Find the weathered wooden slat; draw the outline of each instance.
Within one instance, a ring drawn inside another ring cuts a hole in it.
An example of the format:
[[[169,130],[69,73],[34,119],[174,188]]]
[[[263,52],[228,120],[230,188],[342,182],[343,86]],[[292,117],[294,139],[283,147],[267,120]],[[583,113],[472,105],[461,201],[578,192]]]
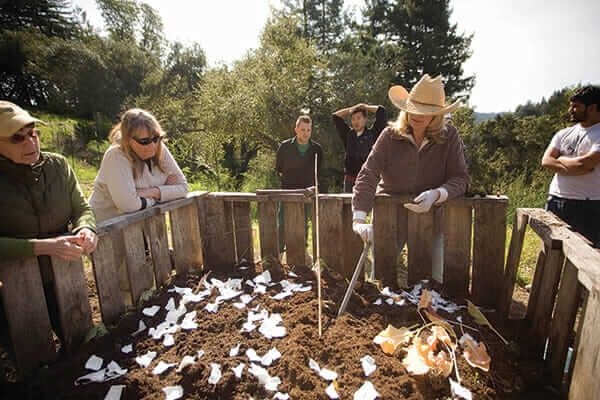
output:
[[[505,267],[501,300],[499,301],[498,308],[499,316],[503,318],[508,318],[510,310],[519,263],[521,255],[524,238],[529,218],[528,215],[517,210],[515,217],[509,250]]]
[[[600,392],[600,379],[598,379],[598,367],[600,364],[600,340],[598,340],[598,332],[600,325],[600,293],[595,291],[588,292],[587,304],[585,308],[585,312],[582,316],[581,333],[577,351],[569,393],[569,399],[573,400],[590,399],[597,399]]]
[[[225,219],[224,217],[225,225],[223,243],[225,249],[225,253],[228,257],[229,261],[228,263],[230,267],[236,263],[236,246],[234,232],[234,212],[233,208],[234,202],[230,201],[225,201],[224,203]]]
[[[305,255],[306,250],[305,243],[305,215],[304,204],[295,202],[290,203],[285,203],[284,206],[285,213],[284,214],[284,229],[286,252],[287,265],[299,266],[306,264]]]
[[[76,350],[83,341],[87,332],[92,326],[91,308],[89,302],[88,290],[83,268],[82,260],[66,261],[56,257],[51,258],[54,281],[54,286],[57,299],[59,318],[62,330],[63,343],[67,352],[71,353]]]
[[[483,202],[476,204],[474,210],[475,215],[474,222],[473,258],[472,277],[472,299],[476,304],[487,307],[496,308],[502,293],[505,256],[506,218],[507,202]]]
[[[188,273],[190,269],[200,268],[203,262],[202,255],[202,242],[198,225],[198,219],[197,208],[195,204],[190,204],[170,211],[170,219],[174,250],[175,267],[178,274],[184,274]]]
[[[343,259],[343,229],[342,213],[343,204],[341,201],[330,199],[323,199],[319,198],[319,216],[320,230],[319,234],[320,246],[320,257],[324,260],[326,265],[343,275],[345,272],[342,265]]]
[[[567,259],[564,269],[556,302],[556,306],[550,327],[550,331],[548,349],[548,357],[550,361],[550,367],[552,379],[555,386],[559,387],[562,385],[564,374],[564,367],[570,341],[573,333],[573,329],[579,303],[581,296],[581,285],[578,281],[577,276],[577,268]]]
[[[454,205],[449,205],[445,208],[444,223],[444,252],[443,287],[446,294],[455,298],[465,298],[468,294],[470,271],[472,220],[472,209],[470,206]]]
[[[171,262],[171,258],[169,253],[167,229],[165,219],[165,214],[159,214],[146,219],[146,226],[147,236],[149,239],[150,247],[152,255],[156,285],[158,287],[162,286],[169,279],[172,267]]]
[[[383,282],[384,286],[389,286],[393,288],[397,286],[396,273],[396,266],[398,249],[397,216],[397,210],[398,206],[388,199],[375,199],[373,212],[374,254],[375,278]]]
[[[529,331],[528,340],[530,342],[532,352],[542,356],[548,335],[548,331],[550,323],[559,281],[564,262],[564,256],[560,249],[551,249],[546,247],[545,251],[546,255],[545,260],[545,264],[534,307],[530,314],[528,308],[528,325],[527,330]]]
[[[355,268],[359,260],[363,247],[363,240],[352,230],[352,209],[351,204],[344,203],[342,210],[342,236],[337,240],[342,240],[342,259],[340,273],[348,279],[351,279]]]
[[[261,259],[265,260],[269,257],[279,258],[279,243],[277,223],[277,203],[273,201],[267,201],[265,202],[259,202],[258,205],[259,233],[260,237]]]
[[[226,226],[231,226],[231,222],[227,224],[225,213],[225,202],[219,198],[212,198],[208,197],[204,199],[204,212],[206,221],[203,229],[204,235],[203,239],[204,243],[203,247],[205,256],[204,265],[212,269],[218,269],[231,266],[234,262],[233,255],[228,253],[229,246],[226,246],[225,239]]]
[[[127,261],[127,273],[133,305],[137,305],[141,294],[147,290],[152,289],[154,282],[153,275],[146,256],[143,228],[144,222],[142,221],[128,226],[123,229],[123,241],[126,251],[125,257]]]
[[[3,284],[0,290],[18,368],[21,375],[26,375],[42,365],[54,360],[56,356],[49,316],[40,273],[36,257],[12,261],[0,261],[0,280]]]
[[[432,275],[432,250],[433,228],[433,211],[421,214],[413,212],[408,212],[408,284],[411,285],[416,283],[423,279],[430,279]]]
[[[113,249],[113,241],[111,235],[106,235],[99,238],[97,248],[92,254],[92,259],[95,279],[103,323],[107,326],[115,324],[118,320],[125,310],[125,304],[120,292],[120,288],[118,270],[121,260],[115,258],[115,253]]]
[[[547,255],[546,251],[547,247],[544,242],[541,242],[536,261],[536,264],[528,301],[527,306],[527,310],[525,320],[525,326],[527,327],[531,326],[531,323],[533,319],[534,310],[536,309],[537,305],[537,301],[539,297],[539,293],[541,288],[541,283],[543,279],[545,267],[546,255]]]
[[[254,248],[252,226],[250,211],[250,203],[246,202],[239,202],[237,201],[233,203],[234,211],[234,219],[237,254],[238,262],[244,259],[250,262],[254,262]]]

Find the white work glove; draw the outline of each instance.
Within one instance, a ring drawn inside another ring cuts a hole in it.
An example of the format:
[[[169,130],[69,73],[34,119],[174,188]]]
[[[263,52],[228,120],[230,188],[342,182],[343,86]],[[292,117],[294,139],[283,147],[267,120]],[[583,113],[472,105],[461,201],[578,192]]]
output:
[[[437,189],[432,189],[421,193],[414,199],[414,203],[405,203],[404,207],[414,212],[419,213],[423,213],[428,212],[433,204],[442,196],[441,192]]]
[[[352,224],[353,230],[353,231],[361,237],[364,242],[373,243],[373,226],[372,224],[360,223],[356,222]]]

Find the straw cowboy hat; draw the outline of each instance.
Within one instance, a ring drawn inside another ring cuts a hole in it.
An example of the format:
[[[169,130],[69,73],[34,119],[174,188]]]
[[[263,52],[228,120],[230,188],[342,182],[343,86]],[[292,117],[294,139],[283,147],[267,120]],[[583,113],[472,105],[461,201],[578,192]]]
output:
[[[36,118],[32,117],[29,113],[18,106],[8,101],[0,101],[0,137],[9,137],[25,126],[35,122],[45,125],[44,122]]]
[[[446,105],[445,93],[440,74],[436,78],[432,78],[426,73],[409,92],[402,86],[398,85],[394,86],[389,89],[388,95],[392,103],[398,108],[411,114],[426,115],[441,115],[453,112],[460,106],[459,100],[450,105]]]

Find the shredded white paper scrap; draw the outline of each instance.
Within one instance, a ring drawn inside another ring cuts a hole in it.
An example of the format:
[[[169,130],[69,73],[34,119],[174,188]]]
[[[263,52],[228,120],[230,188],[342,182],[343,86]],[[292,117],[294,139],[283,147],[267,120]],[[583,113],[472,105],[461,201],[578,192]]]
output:
[[[366,355],[360,359],[362,366],[364,372],[367,377],[371,374],[376,370],[376,364],[374,359],[369,355]]]
[[[329,398],[334,399],[338,399],[339,397],[338,393],[336,392],[334,383],[332,382],[326,389],[325,393],[327,394]]]
[[[382,304],[382,300],[383,299],[379,298],[374,302],[372,303],[375,305],[380,305]]]
[[[233,371],[236,377],[239,379],[241,378],[242,374],[246,364],[245,363],[241,363],[236,367],[232,368]]]
[[[83,376],[78,378],[74,383],[77,386],[81,384],[85,384],[93,382],[104,382],[112,380],[117,378],[127,373],[128,370],[120,367],[115,361],[111,361],[106,368],[100,370]]]
[[[274,399],[281,400],[289,400],[289,395],[286,393],[277,392],[274,396]]]
[[[222,375],[221,368],[220,364],[216,363],[211,363],[211,373],[208,379],[208,383],[211,384],[216,385],[219,381],[220,380]]]
[[[470,391],[451,378],[449,378],[451,389],[451,391],[453,395],[454,396],[462,398],[466,400],[472,400],[472,395]]]
[[[238,355],[239,353],[240,348],[241,344],[238,344],[238,345],[230,349],[229,355],[230,357],[234,357]]]
[[[132,344],[128,344],[130,345],[126,345],[121,348],[121,352],[127,354],[133,351],[133,347]]]
[[[165,308],[167,311],[171,311],[175,309],[175,302],[173,297],[171,297],[168,301],[166,306],[165,307]]]
[[[164,334],[163,343],[162,341],[163,346],[168,347],[170,347],[174,345],[175,343],[174,336],[171,334],[166,334],[165,336]]]
[[[138,325],[138,329],[134,332],[133,331],[132,336],[134,336],[142,332],[143,331],[147,328],[145,324],[142,320],[140,320]]]
[[[146,368],[149,366],[154,359],[156,357],[157,353],[153,351],[150,351],[145,354],[141,356],[136,357],[136,361],[141,367]]]
[[[373,400],[379,396],[379,394],[375,389],[375,388],[371,382],[367,381],[361,386],[359,390],[354,393],[354,400]]]
[[[261,325],[259,328],[259,332],[268,339],[285,337],[286,333],[286,328],[278,325],[283,320],[279,314],[271,314],[269,317],[263,320]]]
[[[259,362],[261,361],[261,357],[259,356],[253,348],[249,348],[245,353],[245,354],[248,358],[250,361]]]
[[[103,359],[102,358],[95,355],[91,355],[89,359],[87,361],[85,365],[85,368],[90,370],[97,371],[101,368],[103,363]]]
[[[187,355],[185,356],[184,356],[179,365],[176,371],[178,373],[182,371],[187,365],[193,365],[195,362],[195,358],[196,357]]]
[[[211,313],[217,313],[219,308],[219,303],[217,302],[213,303],[210,303],[205,306],[205,310]]]
[[[321,368],[318,364],[314,359],[310,358],[309,361],[309,367],[319,373],[319,374],[324,380],[328,381],[332,381],[337,379],[338,375],[335,371],[330,370],[326,368]]]
[[[197,351],[197,355],[198,359],[202,357],[205,353],[202,349]]]
[[[125,387],[125,385],[112,385],[106,395],[104,399],[105,400],[120,400],[123,391]]]
[[[270,349],[261,359],[260,361],[263,366],[268,366],[272,365],[273,362],[281,357],[281,353],[278,351],[276,347]]]
[[[154,317],[159,310],[160,310],[160,306],[156,305],[154,306],[148,307],[143,309],[142,312],[145,315],[149,317]]]
[[[173,367],[177,364],[175,363],[167,363],[161,360],[155,367],[152,372],[153,375],[159,375],[166,371],[168,369]]]
[[[277,391],[277,387],[281,384],[281,379],[278,377],[274,377],[270,376],[267,370],[255,364],[251,364],[248,370],[249,373],[256,377],[266,390],[274,392]]]
[[[165,394],[166,396],[165,400],[176,400],[182,397],[184,393],[183,388],[183,387],[178,385],[176,386],[168,386],[163,388],[162,390]]]

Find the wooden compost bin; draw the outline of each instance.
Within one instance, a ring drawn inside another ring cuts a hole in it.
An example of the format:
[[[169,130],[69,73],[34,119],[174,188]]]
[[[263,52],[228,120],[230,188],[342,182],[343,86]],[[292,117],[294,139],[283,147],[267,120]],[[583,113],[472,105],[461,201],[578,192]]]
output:
[[[543,210],[519,209],[505,269],[506,218],[508,199],[502,196],[454,199],[426,214],[409,213],[402,205],[412,197],[377,195],[373,206],[375,276],[385,283],[392,282],[399,242],[406,242],[408,250],[408,280],[410,284],[431,277],[431,245],[434,234],[434,213],[443,213],[444,260],[443,293],[460,300],[467,297],[483,307],[497,309],[504,318],[508,315],[525,229],[528,223],[544,239],[524,326],[531,332],[531,344],[535,350],[549,337],[547,366],[557,374],[564,361],[568,347],[568,338],[574,324],[579,289],[587,293],[584,310],[581,316],[573,362],[570,399],[587,399],[600,392],[598,380],[594,379],[594,363],[598,363],[600,340],[595,328],[600,324],[598,291],[600,255],[579,236],[571,232],[559,221],[549,222],[540,215],[550,218]],[[219,193],[195,192],[182,199],[102,222],[98,227],[99,244],[92,256],[95,280],[103,323],[108,327],[115,325],[127,308],[119,287],[117,266],[126,263],[132,304],[136,304],[144,291],[165,285],[175,267],[177,274],[185,275],[192,269],[229,269],[244,258],[249,261],[279,256],[277,217],[278,201],[285,204],[286,223],[285,227],[287,264],[300,265],[305,263],[304,204],[315,204],[314,195],[309,191],[266,191],[254,193]],[[55,358],[51,329],[36,257],[12,262],[0,262],[1,291],[18,367],[24,375]],[[327,266],[350,278],[362,250],[362,240],[352,232],[351,194],[321,194],[319,198],[319,234],[321,258]],[[52,262],[65,348],[69,352],[75,351],[92,324],[87,288],[81,260],[69,263],[52,258]],[[260,255],[255,254],[251,217],[251,203],[258,205]],[[567,259],[559,291],[558,286],[563,260]],[[555,383],[559,385],[565,381],[556,375]]]

